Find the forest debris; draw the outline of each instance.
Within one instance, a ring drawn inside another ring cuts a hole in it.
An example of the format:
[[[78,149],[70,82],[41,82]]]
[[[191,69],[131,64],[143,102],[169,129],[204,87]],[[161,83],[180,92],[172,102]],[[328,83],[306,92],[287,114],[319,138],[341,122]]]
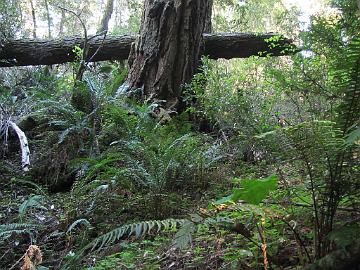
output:
[[[12,121],[9,121],[9,125],[13,128],[19,139],[20,143],[21,150],[22,154],[22,168],[25,172],[29,170],[30,162],[30,151],[27,138],[25,134],[17,125],[17,124]]]

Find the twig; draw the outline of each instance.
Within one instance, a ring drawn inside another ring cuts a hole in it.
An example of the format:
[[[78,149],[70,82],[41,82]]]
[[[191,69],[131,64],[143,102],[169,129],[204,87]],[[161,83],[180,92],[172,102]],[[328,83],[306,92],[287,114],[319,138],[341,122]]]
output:
[[[105,40],[107,35],[107,31],[103,31],[104,33],[103,32],[103,37],[101,45],[99,46],[95,52],[89,59],[90,60],[87,60],[85,65],[87,66],[89,62],[93,61],[92,60],[97,54],[103,46]],[[95,36],[93,38],[92,36],[89,40],[93,39]],[[99,34],[97,35],[96,36],[97,36],[101,35]]]
[[[303,247],[304,250],[309,261],[310,262],[312,262],[312,260],[308,251],[306,247],[306,246],[298,233],[294,227],[288,222],[284,219],[280,219],[289,227],[290,227],[293,232],[295,237],[297,238],[300,243],[301,247]]]
[[[87,58],[88,50],[88,43],[89,39],[88,38],[87,29],[85,24],[80,15],[81,15],[82,12],[84,8],[83,6],[82,10],[78,13],[75,12],[75,11],[59,6],[55,6],[61,9],[74,15],[79,21],[82,26],[84,33],[84,43],[82,57],[78,71],[77,69],[76,77],[76,81],[81,81],[82,79],[83,74],[86,68],[86,66],[84,63],[85,59]]]
[[[56,7],[72,14],[77,17],[77,18],[80,22],[82,26],[84,31],[85,41],[86,43],[87,39],[87,31],[85,23],[83,21],[80,16],[84,8],[83,6],[82,10],[78,13],[77,13],[74,11],[57,5]]]

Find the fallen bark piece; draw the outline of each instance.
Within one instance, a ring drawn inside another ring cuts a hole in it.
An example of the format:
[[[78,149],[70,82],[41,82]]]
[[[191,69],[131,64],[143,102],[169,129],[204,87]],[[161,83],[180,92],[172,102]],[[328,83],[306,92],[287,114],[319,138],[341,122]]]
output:
[[[30,161],[30,151],[27,138],[25,134],[14,122],[10,121],[9,120],[9,125],[13,128],[19,139],[20,143],[21,150],[22,154],[22,168],[24,172],[29,171]]]

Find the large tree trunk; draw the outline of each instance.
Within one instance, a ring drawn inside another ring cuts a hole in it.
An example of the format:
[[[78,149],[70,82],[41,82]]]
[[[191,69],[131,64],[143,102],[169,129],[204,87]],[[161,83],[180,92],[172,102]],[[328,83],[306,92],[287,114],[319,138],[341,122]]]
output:
[[[76,60],[73,50],[76,45],[84,46],[84,39],[80,37],[70,37],[70,38],[51,40],[32,40],[28,39],[18,40],[4,40],[0,52],[0,67],[36,65],[45,65],[60,64]],[[235,33],[231,34],[203,34],[204,47],[203,54],[208,56],[212,59],[227,58],[245,58],[265,51],[268,53],[259,55],[264,56],[269,55],[274,56],[287,55],[293,52],[286,48],[294,48],[289,39],[281,39],[275,47],[270,45],[265,41],[276,34],[254,34]],[[92,62],[110,60],[126,60],[129,56],[131,45],[135,40],[135,37],[129,36],[122,36],[116,37],[112,36],[108,36],[104,41],[102,37],[91,38],[89,41],[89,51],[88,56]],[[94,55],[97,50],[98,52]]]
[[[147,102],[152,101],[158,102],[165,101],[164,107],[169,109],[177,107],[183,84],[190,82],[198,66],[203,42],[203,33],[209,29],[209,18],[211,15],[212,0],[146,0],[144,10],[139,39],[137,40],[136,45],[130,54],[129,59],[130,70],[124,85],[120,90],[121,93],[127,92],[137,89],[141,89],[141,98]]]

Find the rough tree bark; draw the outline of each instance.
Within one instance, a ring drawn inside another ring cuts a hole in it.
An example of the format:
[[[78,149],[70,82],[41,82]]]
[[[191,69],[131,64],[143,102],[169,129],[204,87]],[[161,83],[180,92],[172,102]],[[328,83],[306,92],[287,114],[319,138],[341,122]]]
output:
[[[0,52],[0,67],[35,65],[45,65],[60,64],[76,60],[73,50],[76,45],[84,46],[84,39],[80,37],[69,37],[69,38],[49,40],[32,40],[28,39],[16,40],[4,40]],[[269,45],[265,40],[277,35],[273,34],[231,33],[233,34],[203,34],[204,45],[203,54],[208,56],[212,59],[224,58],[228,59],[233,58],[246,58],[264,51],[273,56],[277,56],[290,54],[291,50],[286,49],[295,47],[289,39],[283,39],[279,41],[275,47]],[[129,56],[131,45],[136,39],[132,36],[107,36],[105,40],[100,35],[99,37],[91,38],[88,43],[89,47],[88,57],[91,57],[91,61],[118,60],[126,60]],[[260,56],[265,56],[268,54],[263,54]],[[97,50],[98,52],[94,55]]]
[[[148,102],[157,101],[155,102],[165,101],[166,102],[162,105],[168,109],[176,109],[179,103],[179,98],[181,94],[182,85],[191,81],[198,65],[201,54],[201,50],[203,43],[203,33],[209,30],[209,19],[211,15],[212,0],[146,0],[144,6],[144,11],[140,31],[140,36],[132,50],[129,57],[129,74],[123,86],[119,89],[119,93],[127,93],[134,89],[141,89],[141,98]]]
[[[114,4],[114,0],[107,0],[107,1],[103,15],[102,19],[101,19],[99,27],[97,31],[97,33],[100,33],[108,30],[109,21],[110,21],[113,12]]]

